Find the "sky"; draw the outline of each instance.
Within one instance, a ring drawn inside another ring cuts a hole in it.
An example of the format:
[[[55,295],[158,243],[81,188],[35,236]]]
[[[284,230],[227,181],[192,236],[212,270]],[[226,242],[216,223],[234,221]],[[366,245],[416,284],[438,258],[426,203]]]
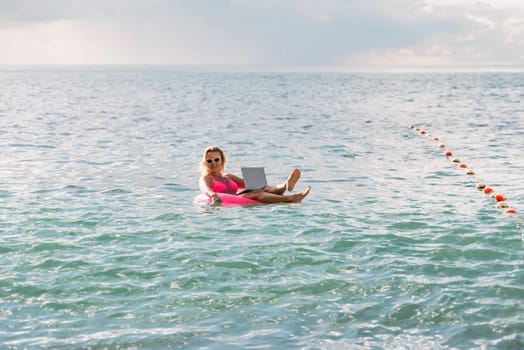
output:
[[[339,66],[524,66],[524,0],[0,0],[0,64],[32,65],[51,64],[150,64],[204,65]]]

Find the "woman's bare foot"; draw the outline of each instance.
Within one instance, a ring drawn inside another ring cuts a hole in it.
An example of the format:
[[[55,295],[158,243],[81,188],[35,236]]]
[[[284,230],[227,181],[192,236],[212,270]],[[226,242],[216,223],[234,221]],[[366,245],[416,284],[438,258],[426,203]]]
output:
[[[299,169],[295,168],[291,173],[286,181],[286,188],[288,191],[292,191],[295,187],[296,183],[297,183],[301,176],[301,173]]]
[[[311,186],[307,186],[307,188],[303,191],[299,193],[295,194],[291,196],[293,200],[294,203],[298,203],[302,201],[309,193],[311,190]]]

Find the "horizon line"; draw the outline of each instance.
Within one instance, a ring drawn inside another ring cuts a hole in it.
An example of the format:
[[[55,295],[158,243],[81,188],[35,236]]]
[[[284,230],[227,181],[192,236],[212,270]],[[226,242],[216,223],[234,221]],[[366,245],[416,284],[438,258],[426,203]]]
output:
[[[207,71],[219,69],[219,71],[266,72],[274,71],[277,72],[320,72],[346,73],[357,72],[524,72],[524,64],[460,64],[438,65],[302,65],[280,64],[175,64],[153,63],[50,63],[36,64],[22,63],[18,64],[8,63],[0,63],[0,68],[23,68],[27,69],[71,67],[84,68],[120,68],[133,67],[156,68],[179,68],[192,69],[202,71]]]

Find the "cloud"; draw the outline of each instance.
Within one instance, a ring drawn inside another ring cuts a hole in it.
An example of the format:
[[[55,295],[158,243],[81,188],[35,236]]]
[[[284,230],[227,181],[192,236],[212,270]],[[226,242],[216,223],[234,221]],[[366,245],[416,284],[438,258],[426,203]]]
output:
[[[459,8],[466,9],[489,9],[493,10],[504,9],[514,9],[523,8],[523,3],[519,0],[422,0],[422,6],[426,9],[436,10],[439,9],[455,9]]]
[[[468,19],[472,22],[476,24],[480,27],[485,30],[490,30],[495,28],[495,25],[493,21],[485,17],[471,15],[467,13],[466,18]]]
[[[63,8],[59,11],[29,12],[22,11],[23,15],[18,15],[16,20],[4,18],[0,26],[0,40],[4,54],[0,56],[0,63],[7,64],[244,64],[256,62],[264,55],[261,49],[242,40],[229,37],[224,29],[211,26],[197,18],[183,15],[158,12],[144,17],[139,15],[141,6],[125,10],[117,16],[107,17],[116,8],[104,7],[104,11],[92,10],[80,15],[80,9]],[[145,13],[152,10],[144,9]],[[63,15],[72,11],[73,14]]]
[[[363,52],[347,57],[346,62],[347,65],[365,66],[389,66],[414,67],[429,66],[450,65],[458,63],[452,59],[452,55],[448,48],[443,46],[436,45],[420,52],[418,52],[413,49],[407,48],[379,50],[372,50],[365,52]]]
[[[510,44],[524,45],[524,17],[509,17],[502,23],[505,39],[505,41]]]
[[[316,22],[321,22],[319,23],[325,22],[329,22],[330,20],[330,16],[326,13],[324,12],[317,16],[312,19]]]
[[[0,64],[65,64],[266,64],[289,65],[331,65],[381,62],[389,64],[414,64],[418,65],[483,63],[522,64],[524,36],[524,4],[510,0],[381,0],[371,2],[364,0],[288,0],[175,0],[0,0]]]
[[[55,20],[48,22],[29,22],[6,27],[0,29],[0,41],[3,45],[2,63],[11,64],[62,64],[77,62],[96,63],[97,57],[104,56],[104,60],[109,63],[122,61],[125,55],[119,55],[116,47],[109,45],[111,41],[123,44],[121,40],[126,40],[125,36],[119,36],[115,32],[99,26],[94,28],[91,23],[86,24],[80,21],[66,20]]]

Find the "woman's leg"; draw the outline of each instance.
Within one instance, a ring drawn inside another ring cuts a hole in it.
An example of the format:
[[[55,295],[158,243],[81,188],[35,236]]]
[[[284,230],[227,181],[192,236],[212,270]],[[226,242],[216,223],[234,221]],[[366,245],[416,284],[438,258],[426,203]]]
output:
[[[301,202],[309,193],[312,187],[308,186],[304,191],[291,195],[284,195],[263,191],[265,190],[256,190],[239,195],[243,197],[257,200],[263,203],[296,203]]]
[[[265,192],[282,195],[283,194],[284,194],[286,190],[291,191],[293,190],[301,175],[301,173],[299,169],[294,169],[288,177],[286,181],[283,183],[277,186],[267,186],[262,189]]]

